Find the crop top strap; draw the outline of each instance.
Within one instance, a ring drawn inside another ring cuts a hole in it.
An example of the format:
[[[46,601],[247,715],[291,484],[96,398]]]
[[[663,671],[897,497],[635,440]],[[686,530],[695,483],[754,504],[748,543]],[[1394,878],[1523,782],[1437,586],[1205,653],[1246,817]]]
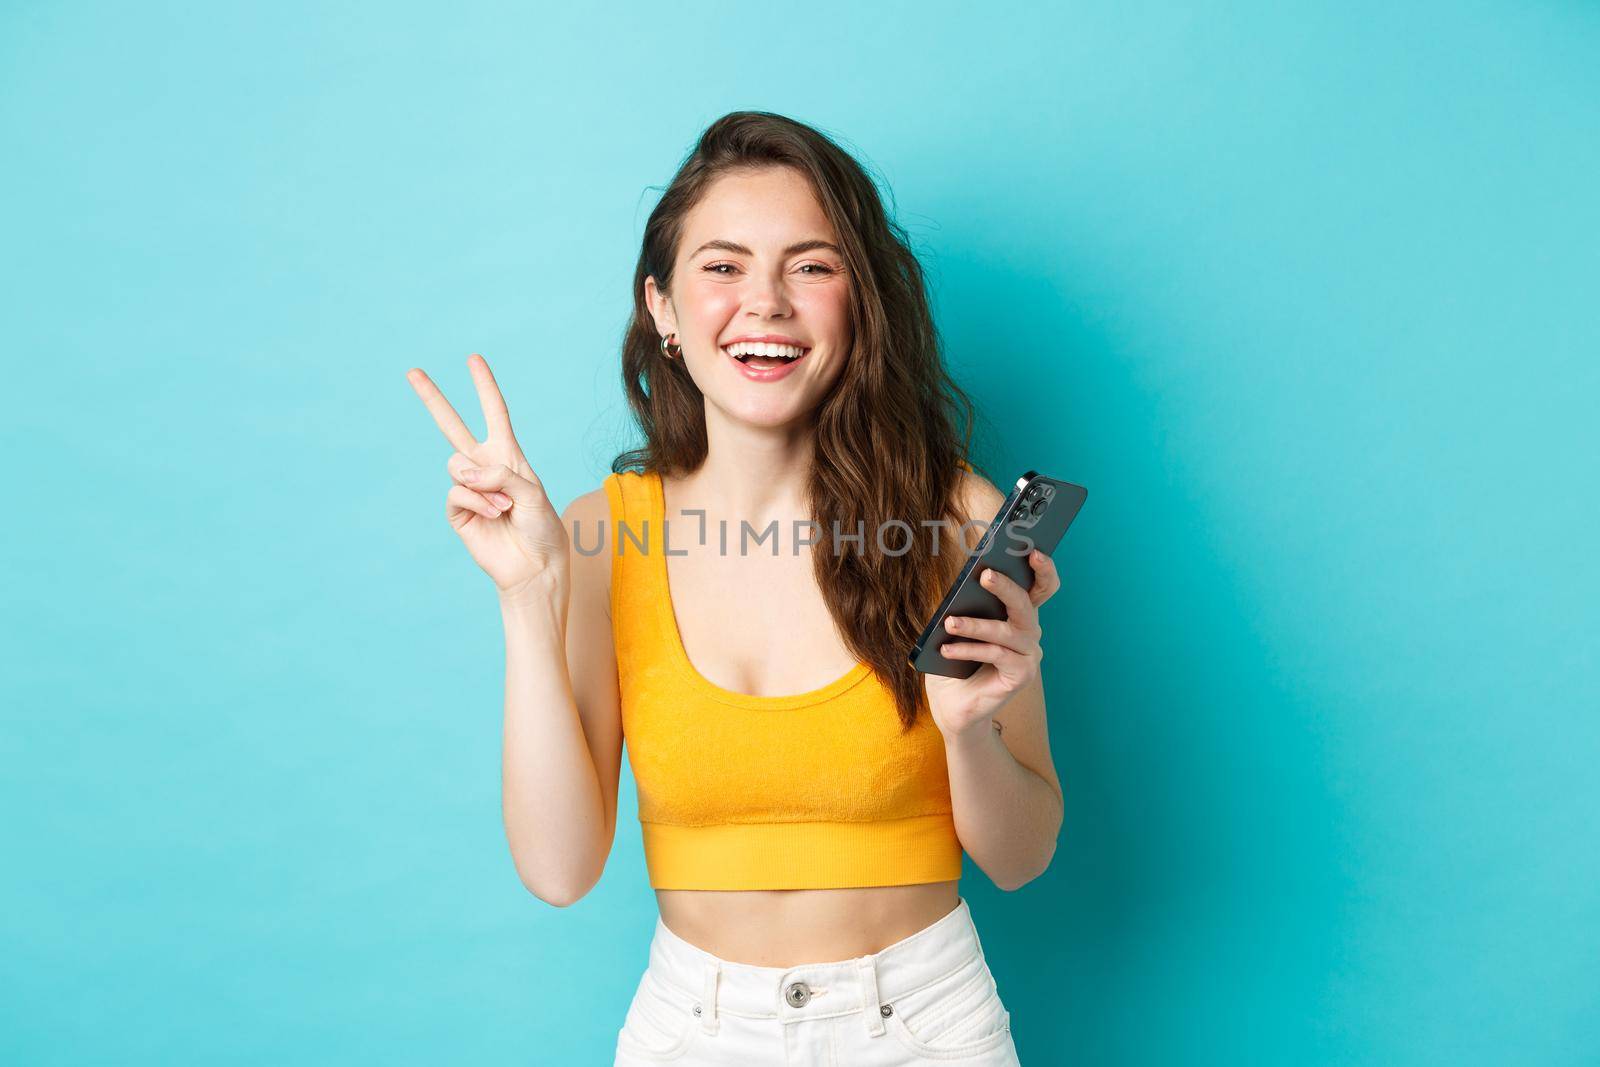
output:
[[[612,617],[643,640],[657,629],[656,618],[661,596],[660,556],[664,527],[657,502],[653,472],[622,471],[609,474],[603,481],[609,507],[610,522],[603,544],[610,556]]]

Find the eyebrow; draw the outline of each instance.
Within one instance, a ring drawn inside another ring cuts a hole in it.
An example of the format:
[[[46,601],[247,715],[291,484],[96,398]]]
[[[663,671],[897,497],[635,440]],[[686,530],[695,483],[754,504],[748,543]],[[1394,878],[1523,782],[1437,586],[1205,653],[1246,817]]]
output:
[[[690,254],[690,259],[707,250],[720,250],[748,256],[755,254],[750,249],[735,242],[724,239],[713,239],[705,243]],[[842,251],[831,242],[819,239],[811,239],[792,244],[783,250],[784,256],[812,250],[823,249],[829,250],[842,257]]]

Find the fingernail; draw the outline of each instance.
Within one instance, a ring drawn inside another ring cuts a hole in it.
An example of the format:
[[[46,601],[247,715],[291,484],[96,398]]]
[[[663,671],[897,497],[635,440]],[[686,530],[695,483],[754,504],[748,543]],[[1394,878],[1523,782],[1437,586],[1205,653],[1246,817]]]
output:
[[[495,492],[492,499],[499,504],[502,510],[509,509],[513,503],[512,499],[507,494]]]
[[[479,472],[479,468],[466,468],[460,473],[463,480],[471,481],[477,479]]]
[[[947,628],[951,630],[959,629],[961,623],[955,618],[947,618]]]

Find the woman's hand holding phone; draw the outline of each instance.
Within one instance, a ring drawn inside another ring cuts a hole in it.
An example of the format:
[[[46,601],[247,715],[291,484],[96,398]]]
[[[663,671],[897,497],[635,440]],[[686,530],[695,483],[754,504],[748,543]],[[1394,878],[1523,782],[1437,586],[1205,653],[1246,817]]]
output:
[[[965,679],[925,673],[925,689],[934,721],[946,739],[953,740],[988,731],[995,715],[1013,695],[1038,678],[1042,653],[1039,607],[1062,587],[1052,558],[1036,548],[1028,556],[1034,579],[1031,589],[1025,589],[1006,574],[986,566],[978,576],[982,587],[997,596],[1007,608],[1007,618],[999,620],[949,615],[945,631],[962,639],[942,644],[940,653],[946,658],[979,661],[984,665]]]
[[[476,562],[492,579],[504,600],[527,595],[537,583],[564,582],[569,564],[569,539],[562,520],[515,439],[507,407],[485,358],[475,353],[467,358],[487,424],[487,440],[477,441],[460,416],[429,377],[419,368],[410,369],[406,377],[455,451],[447,460],[447,469],[454,483],[448,491],[446,516]]]

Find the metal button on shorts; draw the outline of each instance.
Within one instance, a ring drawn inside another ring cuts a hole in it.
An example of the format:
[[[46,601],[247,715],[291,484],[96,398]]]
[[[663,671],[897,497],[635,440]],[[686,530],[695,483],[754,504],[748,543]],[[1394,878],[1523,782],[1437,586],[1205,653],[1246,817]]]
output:
[[[804,982],[796,982],[788,986],[786,992],[787,1003],[795,1007],[800,1007],[805,1005],[811,997],[811,992]]]

